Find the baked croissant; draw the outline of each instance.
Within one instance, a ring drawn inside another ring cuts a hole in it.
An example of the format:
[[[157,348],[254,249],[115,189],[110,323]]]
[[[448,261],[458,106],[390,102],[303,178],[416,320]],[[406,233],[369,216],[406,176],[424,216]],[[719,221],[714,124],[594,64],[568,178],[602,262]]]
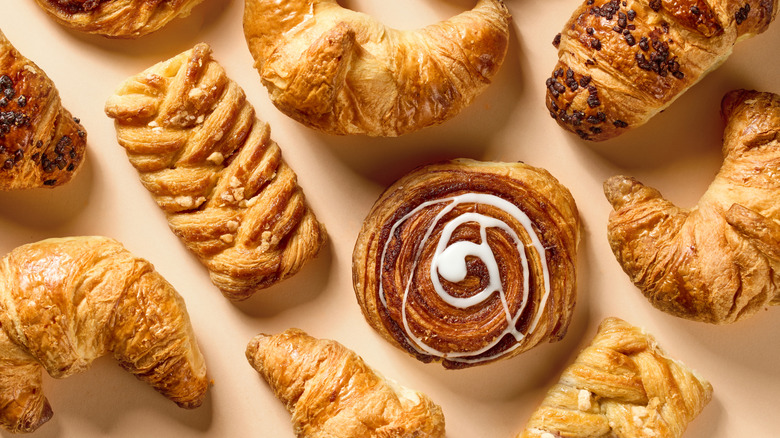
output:
[[[517,438],[680,438],[689,424],[711,400],[712,386],[680,362],[670,358],[660,349],[651,335],[617,318],[607,318],[600,325],[597,334],[591,343],[563,373],[559,382],[549,390],[542,404],[531,417],[525,429]]]
[[[12,432],[32,432],[52,417],[52,410],[42,391],[42,368],[55,378],[63,378],[86,370],[95,359],[109,353],[128,371],[183,408],[195,408],[201,404],[208,386],[205,364],[193,333],[183,300],[147,261],[134,256],[115,240],[99,237],[78,237],[46,240],[18,247],[0,261],[0,426]]]
[[[212,58],[211,49],[204,43],[194,48],[128,79],[106,103],[106,113],[116,121],[117,138],[140,175],[142,182],[165,212],[172,230],[209,270],[213,282],[229,299],[240,300],[297,272],[307,261],[315,256],[325,241],[325,231],[308,206],[295,174],[282,158],[280,148],[270,137],[270,127],[257,118],[242,89],[226,76],[223,68]]]
[[[615,137],[629,129],[642,125],[673,102],[677,97],[724,61],[730,54],[736,42],[763,32],[774,18],[778,7],[778,0],[585,0],[574,13],[554,42],[558,50],[559,61],[547,83],[546,103],[551,115],[561,126],[587,140],[599,141]]]
[[[478,365],[519,354],[544,341],[556,342],[565,336],[576,300],[576,257],[579,238],[579,215],[571,193],[545,170],[520,163],[481,162],[462,159],[418,168],[397,181],[382,194],[365,220],[353,252],[353,283],[358,302],[368,323],[391,343],[424,362],[439,361],[447,368],[461,368]]]
[[[18,52],[1,31],[0,34],[0,190],[21,189],[58,186],[71,180],[83,162],[86,146],[86,132],[79,122],[62,106],[59,94],[53,82],[38,66]]]
[[[372,136],[397,136],[444,122],[457,114],[487,87],[504,60],[508,43],[510,15],[502,0],[479,0],[475,8],[446,21],[415,31],[400,31],[386,27],[370,16],[343,8],[334,0],[245,0],[244,33],[256,66],[273,102],[281,111],[304,125],[332,134],[366,134]]]
[[[777,137],[780,130],[780,95],[740,90],[728,93],[723,100],[722,113],[726,121],[723,150],[725,158],[721,169],[706,192],[693,209],[681,209],[662,197],[658,191],[628,177],[617,176],[605,181],[604,192],[614,209],[609,218],[608,236],[611,247],[623,269],[655,307],[679,317],[712,323],[730,323],[752,315],[768,304],[780,304],[780,170],[780,145]]]
[[[36,0],[40,7],[44,10],[59,23],[71,29],[113,38],[136,38],[158,30],[177,17],[185,17],[189,15],[192,9],[204,0]]]
[[[274,393],[291,413],[296,436],[302,438],[326,437],[330,438],[409,437],[423,437],[436,438],[445,436],[445,421],[440,407],[432,402],[426,395],[402,386],[381,376],[368,366],[358,355],[335,341],[315,339],[298,329],[290,329],[275,336],[258,335],[247,346],[246,355],[249,362],[269,384]]]

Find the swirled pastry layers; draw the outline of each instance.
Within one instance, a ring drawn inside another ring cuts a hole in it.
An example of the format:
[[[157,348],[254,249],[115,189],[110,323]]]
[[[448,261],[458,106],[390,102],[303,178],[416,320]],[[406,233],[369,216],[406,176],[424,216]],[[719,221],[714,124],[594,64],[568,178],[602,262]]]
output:
[[[191,9],[204,0],[36,0],[40,7],[61,24],[75,30],[116,38],[136,38],[158,30],[177,17],[184,17],[190,14]]]
[[[211,57],[211,50],[206,44],[200,44],[191,50],[158,64],[126,81],[106,104],[106,113],[116,120],[117,137],[146,187],[166,214],[172,230],[209,270],[212,280],[229,299],[240,300],[293,274],[318,253],[326,238],[324,227],[317,220],[306,202],[295,173],[282,158],[279,146],[271,140],[269,126],[257,119],[241,88],[226,76],[224,69]]]
[[[444,122],[457,114],[487,87],[503,62],[508,44],[510,15],[502,0],[479,0],[475,8],[446,21],[415,31],[400,31],[386,27],[370,16],[343,8],[334,0],[246,0],[244,22],[245,35],[256,66],[274,104],[284,113],[307,126],[332,134],[366,134],[372,136],[397,136]]]
[[[576,299],[576,255],[579,236],[579,219],[576,205],[569,191],[546,171],[520,163],[479,162],[471,160],[456,160],[420,168],[403,177],[384,192],[365,220],[353,253],[353,280],[357,299],[369,324],[390,342],[424,362],[439,361],[447,368],[459,368],[482,364],[521,353],[544,341],[557,341],[565,335]]]
[[[659,348],[653,337],[617,318],[607,318],[601,324],[592,342],[563,373],[559,382],[550,389],[540,408],[532,415],[525,429],[517,438],[680,438],[691,421],[700,413],[712,397],[712,386],[681,363],[670,358]]]

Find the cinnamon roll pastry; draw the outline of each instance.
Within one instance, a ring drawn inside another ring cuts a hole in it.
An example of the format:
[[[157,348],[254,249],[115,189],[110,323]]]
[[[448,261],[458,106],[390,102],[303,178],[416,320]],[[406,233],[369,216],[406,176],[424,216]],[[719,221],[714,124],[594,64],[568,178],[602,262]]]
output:
[[[680,438],[689,424],[712,399],[712,386],[685,365],[667,356],[651,335],[617,318],[607,318],[601,324],[592,342],[563,373],[558,383],[550,389],[542,404],[531,417],[525,429],[517,438]]]
[[[294,172],[283,159],[280,148],[270,137],[270,127],[257,118],[242,89],[226,76],[224,69],[212,58],[211,49],[204,43],[190,50],[154,66],[124,82],[106,104],[106,113],[115,120],[118,141],[126,150],[131,163],[138,170],[142,182],[166,214],[172,230],[209,270],[212,281],[231,300],[246,299],[256,292],[296,273],[305,263],[316,255],[326,239],[325,231],[307,204]]]
[[[86,133],[83,127],[62,105],[59,94],[52,80],[33,62],[18,52],[4,34],[0,31],[0,190],[8,190],[58,186],[70,181],[80,168],[86,149]]]
[[[483,364],[523,352],[544,341],[559,341],[565,334],[572,314],[576,296],[576,259],[579,236],[579,215],[571,193],[545,170],[520,163],[481,162],[461,159],[419,168],[398,180],[381,195],[363,224],[353,254],[353,281],[357,299],[369,324],[391,343],[424,362],[439,361],[447,368],[460,368]]]
[[[204,0],[36,0],[40,7],[63,26],[80,31],[115,38],[136,38],[158,30],[176,18],[188,16],[193,8]]]
[[[457,114],[488,86],[503,62],[507,50],[511,17],[502,0],[479,0],[474,9],[437,24],[413,31],[404,31],[388,28],[370,16],[343,8],[334,0],[245,0],[244,32],[257,68],[273,102],[281,111],[304,125],[332,134],[366,134],[372,136],[397,136],[444,122]]]

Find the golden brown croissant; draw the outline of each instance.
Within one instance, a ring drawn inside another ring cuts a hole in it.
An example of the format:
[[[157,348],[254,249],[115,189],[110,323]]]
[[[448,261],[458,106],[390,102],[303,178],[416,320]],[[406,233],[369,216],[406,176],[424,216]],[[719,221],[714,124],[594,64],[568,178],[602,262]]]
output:
[[[204,0],[36,0],[40,7],[62,25],[80,31],[115,38],[136,38],[158,30],[177,17],[185,17],[190,14],[191,9]]]
[[[445,421],[441,409],[424,394],[404,387],[382,377],[368,366],[358,355],[335,341],[315,339],[298,329],[290,329],[276,336],[257,335],[247,346],[246,355],[250,363],[270,385],[275,394],[291,413],[296,436],[302,438],[367,438],[371,437],[400,438],[424,437],[435,438],[445,436]]]
[[[195,408],[201,404],[208,386],[205,364],[196,342],[182,298],[153,268],[149,262],[134,256],[116,241],[98,236],[46,240],[18,247],[0,261],[0,420],[0,425],[12,432],[31,432],[51,418],[52,410],[42,391],[42,368],[55,378],[63,378],[87,369],[96,358],[111,353],[121,366],[182,407]]]
[[[504,59],[508,43],[510,15],[502,0],[480,0],[474,9],[443,22],[415,31],[400,31],[386,27],[370,16],[343,8],[334,0],[289,0],[281,3],[273,0],[245,0],[244,31],[257,68],[274,104],[284,113],[307,126],[332,134],[366,134],[372,136],[397,136],[444,122],[457,114],[488,86]]]
[[[686,90],[719,65],[729,56],[736,42],[763,32],[774,18],[778,5],[778,0],[586,0],[574,13],[554,42],[558,50],[559,61],[547,83],[547,108],[559,125],[584,139],[596,141],[609,139],[644,123],[667,106]]]
[[[71,180],[83,162],[86,146],[86,132],[76,119],[63,107],[57,90],[51,79],[36,65],[17,51],[4,34],[0,32],[0,107],[0,190],[4,190],[59,186]]]
[[[609,220],[608,235],[611,247],[622,267],[655,307],[677,316],[712,323],[730,323],[751,315],[768,304],[780,304],[780,203],[780,147],[777,136],[780,131],[780,95],[740,90],[727,94],[723,101],[723,115],[727,122],[724,135],[724,162],[718,175],[695,207],[689,210],[679,208],[663,198],[657,190],[645,186],[632,178],[617,176],[605,182],[605,194],[614,208]]]
[[[212,57],[210,48],[203,43],[192,49],[126,80],[106,104],[106,113],[116,120],[118,142],[125,148],[143,183],[166,214],[171,228],[210,271],[212,280],[228,298],[235,300],[246,299],[258,290],[296,273],[304,263],[315,256],[325,240],[325,231],[308,206],[295,174],[282,158],[280,148],[270,137],[270,126],[257,119],[241,88],[226,76],[224,70]]]
[[[693,419],[699,414],[712,397],[712,386],[681,363],[670,358],[658,347],[654,338],[641,330],[617,318],[607,318],[601,324],[597,334],[591,343],[563,373],[559,382],[551,388],[541,406],[532,416],[519,438],[679,438]]]
[[[521,353],[544,341],[555,342],[565,335],[576,300],[576,257],[579,238],[579,216],[571,193],[545,170],[519,163],[480,162],[471,160],[455,160],[418,168],[389,187],[377,201],[364,222],[353,253],[353,280],[356,296],[366,319],[386,340],[424,362],[439,361],[447,368],[460,368],[482,364]]]

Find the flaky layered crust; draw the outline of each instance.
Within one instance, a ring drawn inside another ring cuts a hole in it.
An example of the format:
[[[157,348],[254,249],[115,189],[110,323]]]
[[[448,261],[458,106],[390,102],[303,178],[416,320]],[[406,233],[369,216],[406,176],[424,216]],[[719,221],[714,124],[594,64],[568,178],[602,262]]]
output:
[[[377,201],[364,222],[353,253],[353,280],[356,296],[366,319],[385,339],[424,362],[441,361],[445,367],[460,368],[482,364],[521,353],[544,341],[557,341],[565,335],[576,299],[576,256],[579,237],[579,217],[575,203],[568,190],[546,171],[520,163],[479,162],[471,160],[456,160],[420,168],[405,176],[388,188]]]
[[[517,438],[552,438],[557,437],[582,438],[680,438],[689,424],[711,400],[712,387],[683,364],[668,357],[660,348],[653,337],[617,318],[607,318],[601,324],[592,342],[563,373],[558,384],[551,388],[539,409],[532,415],[525,429]]]
[[[334,0],[292,0],[281,2],[271,0],[245,0],[244,31],[257,68],[273,102],[284,113],[307,126],[332,134],[366,134],[372,136],[397,136],[444,122],[457,114],[487,87],[502,63],[507,50],[510,15],[502,0],[480,0],[474,9],[443,22],[415,31],[400,31],[386,27],[370,16],[343,8]]]
[[[8,190],[58,186],[71,180],[84,160],[86,148],[86,132],[76,119],[63,107],[57,90],[51,79],[36,65],[17,51],[4,34],[0,31],[0,190]]]
[[[247,346],[246,355],[249,362],[269,384],[274,393],[291,413],[294,430],[297,437],[304,438],[326,437],[333,438],[359,438],[374,437],[403,438],[422,437],[441,438],[445,436],[445,423],[441,408],[422,393],[406,388],[382,377],[368,366],[358,355],[335,341],[316,339],[297,329],[290,329],[275,336],[258,335]]]
[[[604,192],[614,209],[609,218],[608,236],[611,247],[623,269],[655,307],[677,316],[712,323],[729,323],[748,317],[767,305],[780,303],[780,159],[778,136],[780,129],[780,95],[740,90],[727,94],[723,101],[723,115],[727,123],[724,134],[724,162],[713,182],[694,208],[690,210],[680,208],[663,198],[659,192],[629,177],[617,176],[605,181]]]
[[[194,48],[128,79],[106,103],[106,113],[115,120],[118,141],[126,150],[143,183],[166,214],[172,230],[209,270],[213,282],[230,299],[242,301],[258,291],[294,274],[310,259],[316,255],[326,239],[325,229],[317,220],[306,202],[294,172],[282,158],[280,148],[270,137],[270,126],[256,118],[253,107],[246,100],[243,90],[225,75],[224,69],[212,58],[210,47],[200,43]]]
[[[730,54],[736,42],[763,32],[774,18],[778,4],[777,0],[586,0],[574,13],[554,42],[558,50],[559,61],[547,83],[546,103],[552,117],[564,128],[579,135],[583,139],[597,141],[609,139],[646,122],[709,72],[718,67]]]
[[[193,408],[201,404],[208,386],[205,364],[192,330],[183,300],[147,261],[133,256],[116,241],[100,237],[80,237],[63,239],[50,239],[16,248],[0,262],[0,426],[12,432],[31,432],[50,419],[52,410],[42,391],[42,369],[55,378],[63,378],[87,369],[96,358],[111,353],[121,366],[182,407]]]

